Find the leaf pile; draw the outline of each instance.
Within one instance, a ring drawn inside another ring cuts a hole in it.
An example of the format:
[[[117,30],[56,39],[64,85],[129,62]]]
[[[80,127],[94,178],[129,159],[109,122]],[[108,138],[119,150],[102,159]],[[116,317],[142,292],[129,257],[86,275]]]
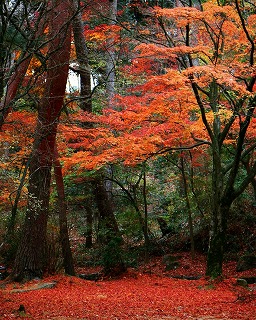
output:
[[[222,281],[212,281],[203,277],[197,280],[189,280],[173,278],[173,276],[182,274],[182,272],[190,270],[192,274],[201,273],[199,264],[196,269],[191,261],[191,267],[187,267],[188,259],[185,255],[181,260],[181,266],[175,271],[168,273],[160,273],[160,269],[155,262],[155,268],[149,275],[138,270],[130,270],[120,279],[104,279],[97,281],[88,281],[75,277],[70,277],[62,275],[51,276],[41,280],[36,280],[23,284],[5,284],[0,291],[0,319],[54,319],[58,320],[71,319],[167,319],[226,319],[233,320],[244,319],[253,320],[256,313],[255,295],[256,289],[255,283],[247,288],[236,285],[236,278],[231,276],[231,271],[234,270],[234,264],[226,265],[226,273],[230,276]],[[153,272],[157,269],[157,274]]]

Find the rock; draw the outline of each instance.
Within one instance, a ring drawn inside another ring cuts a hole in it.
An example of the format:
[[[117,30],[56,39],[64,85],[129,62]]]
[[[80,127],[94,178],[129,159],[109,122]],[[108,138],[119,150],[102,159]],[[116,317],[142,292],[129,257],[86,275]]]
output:
[[[238,278],[240,279],[237,279],[236,284],[243,287],[248,287],[248,284],[246,280],[242,278]]]
[[[16,293],[26,292],[28,291],[44,289],[50,289],[55,287],[57,283],[55,282],[51,282],[49,283],[38,283],[34,285],[31,285],[31,286],[19,289],[15,289],[11,290],[11,292]]]
[[[245,280],[247,280],[245,281],[249,284],[253,284],[256,283],[256,276],[247,276],[249,277],[245,277],[239,278]]]
[[[78,275],[80,279],[81,278],[87,280],[93,281],[97,281],[102,278],[102,274],[100,273],[92,273],[90,274],[80,274]]]
[[[37,289],[50,289],[55,287],[56,286],[56,282],[53,282],[49,283],[42,283],[37,285]]]
[[[236,271],[239,272],[249,270],[255,268],[256,268],[256,256],[254,255],[245,255],[240,257],[237,264]]]

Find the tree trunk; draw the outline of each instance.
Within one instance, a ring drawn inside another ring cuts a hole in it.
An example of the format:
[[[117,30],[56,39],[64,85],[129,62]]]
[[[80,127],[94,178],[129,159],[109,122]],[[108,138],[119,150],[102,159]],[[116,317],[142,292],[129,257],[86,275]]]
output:
[[[92,91],[91,84],[91,71],[88,59],[88,52],[84,35],[84,32],[82,23],[81,14],[79,11],[79,6],[74,2],[74,9],[77,13],[72,20],[72,24],[74,39],[76,54],[77,61],[79,65],[78,70],[80,77],[80,105],[81,109],[88,112],[92,112],[92,103],[91,98],[92,94],[91,89]],[[87,126],[91,126],[91,124],[87,124]]]
[[[104,274],[114,276],[118,275],[124,272],[126,269],[122,256],[122,248],[121,250],[122,239],[114,214],[111,201],[110,201],[103,182],[103,180],[100,176],[99,178],[95,177],[95,178],[92,182],[93,189],[98,210],[100,215],[99,220],[99,229],[100,235],[99,237],[104,247],[103,256]]]
[[[115,92],[115,64],[116,56],[114,44],[114,40],[112,39],[108,39],[107,44],[107,49],[106,70],[106,91],[108,102],[108,107],[113,108],[112,102]],[[112,0],[114,1],[109,1],[109,24],[111,25],[115,25],[116,23],[117,7],[117,0]]]
[[[39,107],[37,126],[35,132],[35,137],[29,171],[28,204],[21,241],[16,256],[13,272],[13,277],[18,281],[42,276],[45,269],[46,235],[50,193],[51,170],[53,161],[57,127],[60,112],[62,107],[68,73],[70,52],[71,36],[70,28],[67,23],[70,15],[70,9],[68,1],[63,1],[57,0],[50,11],[49,38],[50,42],[48,51],[49,57],[48,67],[44,94]]]
[[[116,236],[120,236],[117,222],[113,212],[112,204],[108,197],[103,181],[104,180],[100,177],[95,177],[93,181],[92,180],[93,191],[95,198],[95,199],[100,216],[100,225],[104,228],[106,228],[106,232],[107,232],[104,242],[109,240],[113,235]]]
[[[50,179],[51,176],[50,171],[50,166],[45,163],[41,166],[42,163],[35,153],[30,166],[30,178],[28,191],[29,193],[28,205],[21,241],[19,245],[15,261],[14,270],[14,278],[16,281],[20,281],[25,278],[30,279],[37,277],[42,277],[45,266],[46,259],[45,255],[46,243],[46,233],[49,201]]]
[[[216,278],[222,275],[223,258],[225,250],[226,242],[227,220],[227,216],[230,209],[230,205],[219,205],[218,210],[214,215],[211,222],[210,235],[209,245],[207,259],[207,264],[206,275],[211,277]]]
[[[67,218],[67,206],[65,194],[63,178],[61,164],[58,157],[58,152],[55,147],[54,167],[54,171],[57,190],[58,195],[59,213],[60,240],[62,249],[63,263],[64,269],[66,274],[71,275],[75,275],[72,252],[70,246]]]
[[[8,82],[7,87],[7,92],[4,98],[4,102],[3,100],[0,107],[0,131],[8,114],[10,109],[10,105],[11,103],[14,99],[21,84],[23,80],[30,63],[32,56],[31,54],[27,54],[21,61],[18,65],[15,71]]]

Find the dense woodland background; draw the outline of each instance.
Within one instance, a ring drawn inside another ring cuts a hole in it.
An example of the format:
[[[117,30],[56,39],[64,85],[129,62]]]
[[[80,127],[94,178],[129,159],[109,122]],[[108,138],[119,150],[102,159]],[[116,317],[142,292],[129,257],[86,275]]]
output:
[[[164,256],[182,251],[190,251],[193,259],[197,251],[207,256],[206,275],[215,278],[222,275],[222,262],[230,259],[238,262],[238,268],[255,267],[256,263],[256,122],[255,113],[256,1],[194,0],[170,1],[79,1],[73,0],[19,1],[1,1],[0,8],[0,145],[0,215],[0,263],[8,267],[12,279],[19,281],[63,270],[73,276],[80,267],[100,266],[104,275],[118,275],[131,266],[135,267],[154,256]],[[175,268],[175,261],[168,261],[169,268]]]

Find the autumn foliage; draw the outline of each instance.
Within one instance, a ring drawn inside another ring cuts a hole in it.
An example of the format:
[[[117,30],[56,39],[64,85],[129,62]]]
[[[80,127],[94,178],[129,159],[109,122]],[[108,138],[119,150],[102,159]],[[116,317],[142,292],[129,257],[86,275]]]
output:
[[[226,253],[234,260],[246,253],[255,255],[255,235],[256,167],[256,93],[255,44],[256,32],[255,5],[253,1],[131,1],[83,1],[79,2],[54,0],[39,2],[22,2],[21,8],[14,2],[2,7],[2,19],[5,24],[0,41],[0,49],[6,47],[10,51],[0,53],[0,90],[1,94],[0,115],[0,208],[4,216],[0,234],[4,253],[0,253],[13,269],[10,278],[17,280],[29,279],[49,273],[49,261],[53,261],[55,271],[62,268],[65,259],[58,257],[59,247],[69,252],[70,270],[74,271],[72,255],[78,253],[77,264],[86,264],[83,258],[89,247],[105,267],[113,277],[118,263],[123,273],[129,263],[122,251],[143,247],[147,262],[156,246],[160,254],[159,241],[165,241],[164,251],[188,249],[194,258],[197,249],[207,255],[204,271],[209,278],[222,278],[226,265]],[[51,291],[42,291],[42,305],[47,305],[47,294],[59,293],[62,299],[68,285],[73,301],[82,292],[81,301],[71,307],[79,312],[68,310],[69,299],[63,303],[64,313],[55,313],[51,305],[45,312],[31,300],[31,311],[26,311],[32,317],[94,317],[98,306],[106,309],[106,317],[122,317],[121,305],[132,303],[125,316],[156,319],[167,317],[204,317],[203,308],[207,316],[216,317],[224,305],[221,319],[236,318],[249,319],[252,311],[246,312],[233,277],[220,284],[214,282],[215,290],[211,291],[208,279],[180,283],[173,279],[137,274],[139,285],[129,276],[119,279],[121,298],[114,291],[115,283],[104,281],[95,284],[73,278],[57,277],[57,286]],[[6,308],[1,315],[19,316],[12,294],[23,304],[30,292],[9,292],[12,288],[6,287],[3,299]],[[66,87],[67,77],[71,78],[71,71],[77,82],[77,87]],[[82,242],[86,237],[90,240],[85,249],[76,239]],[[152,298],[152,304],[143,300],[147,296],[146,287]],[[246,234],[247,244],[238,242]],[[174,305],[170,305],[170,297],[174,297]],[[215,307],[212,302],[213,298],[219,302]],[[144,306],[137,313],[139,302]],[[232,232],[237,226],[242,232]],[[199,298],[195,305],[191,297]],[[61,303],[57,298],[53,305]]]
[[[225,265],[224,273],[230,277],[221,282],[215,281],[209,281],[203,278],[198,280],[175,279],[183,272],[200,276],[204,273],[204,258],[197,256],[197,262],[191,263],[189,256],[183,255],[181,267],[174,271],[165,272],[159,260],[155,260],[138,270],[131,269],[119,279],[101,279],[97,282],[85,280],[73,277],[66,277],[62,275],[48,277],[41,281],[35,280],[19,286],[10,284],[0,291],[1,310],[0,315],[3,319],[21,318],[48,319],[66,318],[74,319],[187,319],[253,319],[255,312],[255,290],[251,284],[248,289],[236,285],[234,265],[230,264]],[[20,305],[24,306],[25,311],[19,311]]]

